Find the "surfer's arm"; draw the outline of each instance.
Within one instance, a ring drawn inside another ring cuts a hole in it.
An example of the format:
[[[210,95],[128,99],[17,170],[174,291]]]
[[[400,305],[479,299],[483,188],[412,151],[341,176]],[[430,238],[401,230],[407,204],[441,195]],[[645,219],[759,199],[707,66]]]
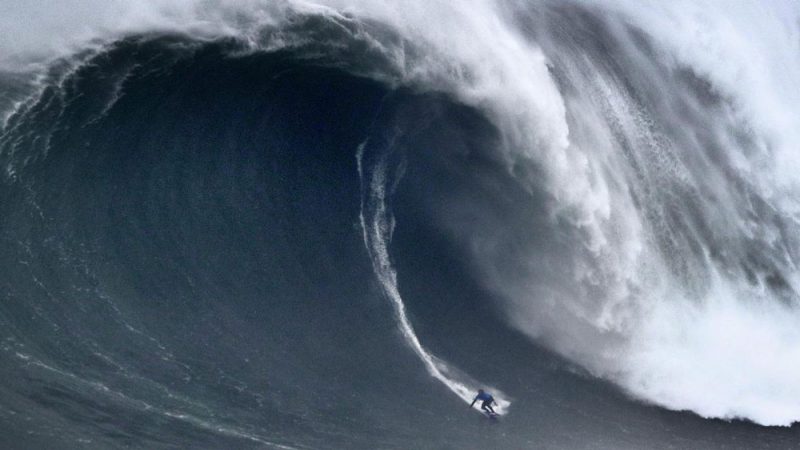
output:
[[[470,402],[469,408],[471,409],[477,400],[477,396],[472,402],[471,404]]]

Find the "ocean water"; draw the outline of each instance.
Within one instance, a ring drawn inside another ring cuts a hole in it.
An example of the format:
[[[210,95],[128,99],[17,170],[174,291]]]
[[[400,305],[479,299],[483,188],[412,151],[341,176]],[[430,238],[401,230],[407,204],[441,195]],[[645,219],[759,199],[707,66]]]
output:
[[[151,1],[128,5],[100,2],[5,4],[0,24],[0,406],[0,445],[5,448],[547,448],[552,449],[795,448],[800,437],[800,280],[798,276],[800,205],[800,9],[795,2],[466,1],[323,1]],[[496,396],[501,417],[494,422],[467,407],[480,387]]]

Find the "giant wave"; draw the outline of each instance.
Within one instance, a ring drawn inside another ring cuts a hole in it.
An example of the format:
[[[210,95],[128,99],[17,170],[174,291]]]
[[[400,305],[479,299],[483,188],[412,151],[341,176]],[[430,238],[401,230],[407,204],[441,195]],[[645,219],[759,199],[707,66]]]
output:
[[[332,0],[319,2],[150,2],[126,6],[104,2],[56,11],[42,1],[15,6],[1,23],[8,39],[0,43],[2,214],[2,373],[9,382],[0,397],[8,444],[137,446],[420,447],[477,446],[499,439],[511,446],[606,447],[749,445],[750,440],[790,446],[800,415],[800,312],[797,292],[800,90],[800,12],[793,2],[750,3],[522,2],[369,2]],[[484,385],[498,395],[505,434],[454,414]]]

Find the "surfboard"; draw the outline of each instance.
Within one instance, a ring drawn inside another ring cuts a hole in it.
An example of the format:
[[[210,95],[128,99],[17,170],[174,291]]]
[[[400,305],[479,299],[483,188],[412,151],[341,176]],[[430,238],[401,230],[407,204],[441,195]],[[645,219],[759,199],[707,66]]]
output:
[[[500,414],[496,412],[494,413],[489,412],[479,408],[470,408],[472,409],[484,416],[492,420],[498,420],[500,416]]]

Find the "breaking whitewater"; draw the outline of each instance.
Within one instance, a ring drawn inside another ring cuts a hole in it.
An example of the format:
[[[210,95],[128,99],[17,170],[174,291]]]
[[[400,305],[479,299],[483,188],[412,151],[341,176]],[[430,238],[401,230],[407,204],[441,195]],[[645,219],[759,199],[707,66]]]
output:
[[[466,2],[300,1],[153,1],[128,6],[95,1],[53,6],[39,0],[11,6],[0,20],[0,221],[0,443],[9,448],[480,448],[788,448],[797,446],[800,411],[800,89],[800,10],[796,2],[470,1]],[[501,417],[496,423],[466,408],[480,387],[495,395]]]

